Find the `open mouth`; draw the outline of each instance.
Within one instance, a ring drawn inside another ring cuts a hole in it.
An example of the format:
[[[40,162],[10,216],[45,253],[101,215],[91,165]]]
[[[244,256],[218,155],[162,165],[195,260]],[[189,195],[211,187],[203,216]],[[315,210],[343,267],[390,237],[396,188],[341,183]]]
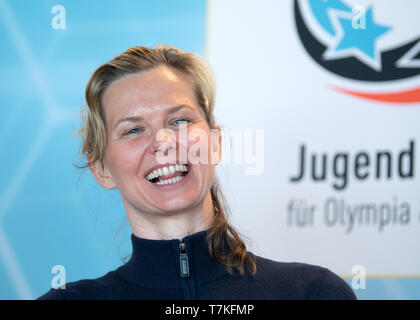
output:
[[[187,176],[189,172],[190,168],[190,164],[176,164],[174,165],[170,165],[159,168],[151,172],[145,177],[148,181],[157,185],[164,185],[173,184],[183,180],[185,176]]]

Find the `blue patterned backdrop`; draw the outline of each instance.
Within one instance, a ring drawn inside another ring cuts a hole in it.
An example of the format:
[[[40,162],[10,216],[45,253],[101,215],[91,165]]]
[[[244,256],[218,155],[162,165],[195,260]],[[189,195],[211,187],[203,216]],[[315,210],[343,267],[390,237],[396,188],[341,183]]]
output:
[[[0,133],[1,155],[0,184],[0,299],[29,299],[37,297],[51,288],[51,268],[55,265],[65,266],[67,281],[98,277],[119,266],[123,257],[130,253],[129,227],[118,192],[101,190],[90,174],[76,169],[73,164],[80,164],[78,137],[73,134],[80,125],[80,109],[84,102],[84,89],[90,75],[98,66],[131,46],[166,43],[203,54],[205,30],[205,1],[190,0],[174,1],[107,1],[101,0],[79,1],[54,1],[0,0]],[[51,22],[56,15],[51,9],[58,4],[65,8],[65,29],[53,29]]]

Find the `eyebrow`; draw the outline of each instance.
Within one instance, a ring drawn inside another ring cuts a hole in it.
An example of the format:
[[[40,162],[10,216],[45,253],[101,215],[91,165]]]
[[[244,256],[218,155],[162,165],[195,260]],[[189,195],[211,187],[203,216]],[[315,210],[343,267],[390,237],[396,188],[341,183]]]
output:
[[[126,117],[118,120],[114,126],[113,127],[114,130],[120,123],[127,122],[139,122],[143,120],[144,120],[144,118],[140,116],[129,116],[131,117]],[[179,110],[185,108],[191,109],[193,112],[194,110],[191,106],[187,105],[178,105],[167,110],[166,113],[167,115],[175,113]]]

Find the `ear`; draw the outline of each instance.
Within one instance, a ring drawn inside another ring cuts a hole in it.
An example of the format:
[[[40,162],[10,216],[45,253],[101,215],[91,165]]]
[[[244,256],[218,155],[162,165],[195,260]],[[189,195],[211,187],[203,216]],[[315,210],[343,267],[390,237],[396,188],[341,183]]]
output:
[[[88,159],[89,164],[88,167],[95,179],[103,188],[111,190],[116,188],[116,185],[112,177],[107,169],[104,165],[102,160],[98,160],[93,163],[90,163]]]
[[[221,148],[222,144],[222,134],[220,126],[216,125],[215,124],[215,128],[211,130],[211,146],[212,144],[211,153],[211,158],[212,164],[217,164],[220,162],[222,154]]]

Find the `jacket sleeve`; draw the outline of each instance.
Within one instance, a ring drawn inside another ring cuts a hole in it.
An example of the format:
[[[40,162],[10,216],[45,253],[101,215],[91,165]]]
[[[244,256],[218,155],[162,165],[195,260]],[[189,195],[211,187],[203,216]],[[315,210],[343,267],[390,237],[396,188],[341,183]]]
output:
[[[313,300],[357,300],[357,298],[351,287],[340,277],[328,269],[326,268],[321,268],[320,274],[316,278],[307,294],[306,299]]]
[[[65,288],[67,289],[51,289],[47,292],[41,296],[36,299],[39,300],[79,300],[81,299],[80,294],[76,291],[78,290],[70,289]]]
[[[107,288],[96,281],[91,279],[86,279],[73,282],[66,283],[66,287],[63,289],[51,289],[47,292],[38,298],[36,300],[85,300],[102,299],[106,296],[107,292]]]

